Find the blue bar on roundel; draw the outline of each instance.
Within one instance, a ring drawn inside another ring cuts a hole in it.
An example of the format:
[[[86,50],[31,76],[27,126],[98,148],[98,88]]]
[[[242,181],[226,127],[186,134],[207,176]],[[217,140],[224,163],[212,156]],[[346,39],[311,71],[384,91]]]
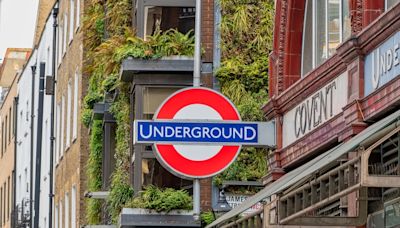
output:
[[[197,143],[258,143],[258,125],[254,123],[224,123],[202,122],[177,122],[141,121],[137,121],[137,129],[135,129],[137,136],[137,141],[142,142],[174,142]]]

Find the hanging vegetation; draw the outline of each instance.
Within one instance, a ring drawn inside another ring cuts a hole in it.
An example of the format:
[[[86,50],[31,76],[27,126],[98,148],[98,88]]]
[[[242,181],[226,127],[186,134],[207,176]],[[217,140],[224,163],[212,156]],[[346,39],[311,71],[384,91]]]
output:
[[[97,120],[93,122],[91,130],[90,146],[89,157],[87,168],[87,174],[89,181],[88,187],[88,191],[94,192],[96,191],[100,191],[102,186],[102,175],[101,171],[102,163],[103,136],[102,121]],[[92,199],[88,199],[87,219],[90,224],[99,224],[101,217],[100,218],[101,212],[101,201],[96,200]]]
[[[221,32],[221,66],[217,71],[217,75],[221,88],[222,93],[226,95],[237,107],[243,120],[248,121],[263,121],[264,117],[260,108],[263,103],[267,101],[268,93],[268,54],[272,46],[272,38],[274,9],[273,7],[274,1],[270,0],[261,0],[257,1],[249,0],[220,0],[220,4],[222,12],[222,19],[220,28]],[[214,182],[219,186],[225,180],[253,181],[258,180],[266,174],[267,168],[266,158],[267,150],[247,147],[242,149],[238,158],[226,171],[214,178]],[[255,189],[247,188],[241,191],[252,191]]]
[[[107,200],[107,208],[113,223],[117,222],[118,215],[123,207],[132,200],[134,193],[129,181],[130,154],[129,147],[130,130],[128,85],[122,82],[118,78],[121,62],[128,57],[144,59],[157,59],[165,56],[178,55],[193,56],[194,50],[194,39],[192,31],[182,34],[175,30],[161,31],[159,30],[145,40],[136,37],[131,25],[131,19],[132,4],[131,0],[110,0],[106,1],[96,0],[91,0],[85,13],[83,30],[85,30],[84,37],[85,54],[84,59],[84,73],[90,77],[87,94],[84,100],[82,115],[82,123],[91,129],[90,143],[97,149],[89,154],[88,169],[88,187],[94,191],[101,189],[101,153],[98,154],[102,140],[101,136],[97,134],[99,130],[102,131],[102,121],[92,120],[93,108],[96,103],[104,101],[106,93],[115,92],[117,95],[111,106],[110,111],[116,120],[116,168],[112,174],[110,194]],[[87,224],[99,224],[102,204],[97,200],[90,200],[87,205]],[[177,197],[184,200],[183,207],[187,208],[189,199],[181,192],[168,197]],[[167,190],[163,197],[169,195],[172,190]],[[161,206],[162,210],[171,210],[165,206]],[[157,211],[159,206],[154,206]]]
[[[152,185],[148,185],[141,193],[139,197],[134,198],[131,202],[127,204],[128,207],[133,208],[143,208],[157,211],[158,212],[168,212],[175,209],[188,210],[192,210],[192,198],[186,190],[178,190],[170,188],[161,189]]]

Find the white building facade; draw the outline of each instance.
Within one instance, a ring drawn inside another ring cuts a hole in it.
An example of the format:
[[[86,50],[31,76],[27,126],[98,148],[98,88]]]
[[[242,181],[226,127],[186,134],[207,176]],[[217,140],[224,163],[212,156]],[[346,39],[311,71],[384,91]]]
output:
[[[31,200],[39,199],[39,228],[49,227],[49,204],[50,182],[50,152],[51,120],[51,96],[46,94],[43,90],[43,111],[40,110],[39,103],[40,92],[39,87],[41,76],[45,77],[52,74],[53,16],[49,15],[38,45],[34,49],[31,57],[21,75],[18,82],[18,93],[19,99],[17,129],[17,152],[16,185],[17,183],[16,204],[19,209],[18,223],[27,223],[27,227],[32,227],[28,224],[33,221],[35,214],[34,212],[31,219],[29,211],[34,208],[34,204]],[[36,158],[38,154],[38,134],[42,136],[40,153],[41,155],[40,184],[39,195],[35,197],[35,185],[36,169],[37,163]],[[42,117],[42,125],[38,126],[38,119]],[[36,71],[33,72],[32,66],[36,66]],[[32,85],[34,86],[32,97]],[[31,173],[33,173],[33,179],[31,179]],[[32,104],[33,106],[33,117],[32,114]],[[30,156],[33,151],[33,157]]]

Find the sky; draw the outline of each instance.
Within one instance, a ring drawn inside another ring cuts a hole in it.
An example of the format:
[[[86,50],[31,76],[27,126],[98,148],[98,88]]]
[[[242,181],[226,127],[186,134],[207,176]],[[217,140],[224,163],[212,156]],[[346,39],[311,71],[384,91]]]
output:
[[[34,32],[36,23],[38,0],[0,0],[0,61],[1,63],[7,48],[32,48],[33,44]]]

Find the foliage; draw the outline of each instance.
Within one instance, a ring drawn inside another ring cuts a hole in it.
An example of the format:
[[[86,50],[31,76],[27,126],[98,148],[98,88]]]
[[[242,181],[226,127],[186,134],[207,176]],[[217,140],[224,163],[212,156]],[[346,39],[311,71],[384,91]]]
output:
[[[226,83],[236,79],[240,81],[245,87],[246,91],[257,92],[267,89],[268,81],[268,54],[272,47],[273,18],[274,16],[274,3],[270,0],[261,0],[257,1],[249,0],[220,0],[222,12],[222,19],[220,28],[221,32],[221,41],[222,59],[221,66],[216,73],[222,86]]]
[[[90,146],[89,158],[87,166],[88,186],[88,191],[97,191],[101,190],[102,184],[102,175],[101,171],[102,163],[103,136],[102,122],[103,121],[95,120],[92,125],[91,131]],[[88,199],[87,215],[87,219],[89,224],[98,224],[101,220],[101,204],[98,200],[92,199]]]
[[[163,33],[161,30],[157,30],[154,35],[148,37],[144,40],[135,36],[128,36],[124,45],[116,49],[114,57],[114,60],[119,62],[129,57],[135,58],[146,59],[157,59],[166,56],[178,55],[185,56],[194,56],[194,36],[192,30],[185,34],[183,34],[174,29],[171,29]]]
[[[109,92],[115,90],[118,85],[118,76],[117,74],[113,74],[103,80],[102,84],[102,88],[105,92]]]
[[[118,167],[114,172],[112,178],[111,189],[110,194],[107,200],[108,210],[112,218],[113,223],[115,224],[117,223],[119,214],[123,207],[132,199],[134,192],[133,188],[129,185],[129,173],[124,170]]]
[[[267,101],[268,95],[268,67],[269,63],[268,54],[272,47],[273,18],[274,14],[273,1],[269,0],[251,1],[253,0],[219,0],[222,11],[222,19],[220,27],[221,33],[221,67],[217,69],[216,74],[221,86],[221,91],[235,104],[238,109],[242,119],[248,121],[261,121],[265,120],[262,112],[260,108],[263,103]],[[214,179],[215,184],[221,185],[223,180],[256,181],[266,174],[267,168],[266,158],[268,151],[263,149],[246,147],[242,149],[236,161],[226,170]],[[246,192],[254,190],[246,188],[241,190]]]
[[[211,211],[205,211],[207,212],[202,212],[201,215],[201,220],[203,225],[208,225],[212,223],[214,220],[215,222],[215,216],[213,212]]]
[[[129,147],[130,137],[129,101],[127,89],[127,85],[121,85],[120,89],[120,93],[117,99],[111,106],[110,110],[117,122],[116,137],[116,152],[115,156],[116,162],[116,168],[113,174],[110,193],[108,200],[108,210],[112,217],[113,222],[116,223],[120,212],[127,202],[131,201],[133,194],[133,190],[129,183],[129,179],[130,155]]]
[[[222,173],[214,178],[214,183],[218,186],[222,185],[223,180],[255,181],[259,179],[265,175],[267,170],[267,165],[266,161],[267,151],[261,148],[245,147],[241,151],[235,162]],[[260,108],[261,104],[260,102],[267,100],[267,93],[263,90],[257,93],[252,93],[246,90],[244,85],[240,81],[235,79],[234,81],[226,82],[222,88],[222,93],[228,97],[235,105],[238,109],[242,119],[248,121],[261,121],[265,120],[262,112]],[[245,193],[253,190],[251,189],[244,189]]]
[[[192,199],[186,190],[176,190],[172,188],[168,188],[162,189],[156,187],[152,185],[148,185],[145,189],[140,196],[133,199],[130,203],[126,205],[127,207],[138,208],[144,208],[154,210],[158,212],[168,212],[175,209],[192,210]]]

